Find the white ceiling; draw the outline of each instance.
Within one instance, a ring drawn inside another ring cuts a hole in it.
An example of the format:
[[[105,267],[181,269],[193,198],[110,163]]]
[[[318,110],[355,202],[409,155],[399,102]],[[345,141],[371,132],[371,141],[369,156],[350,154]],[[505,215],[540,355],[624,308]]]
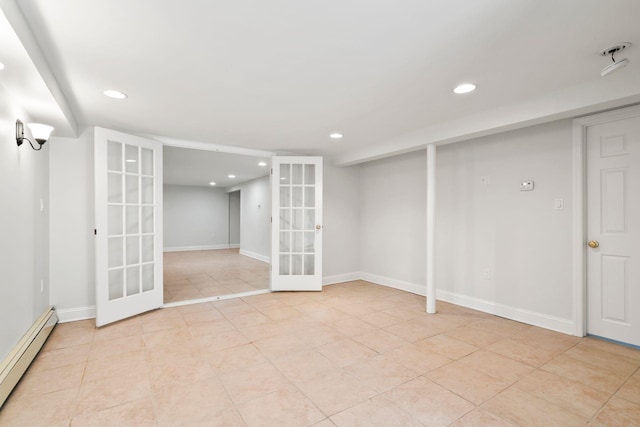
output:
[[[209,182],[215,182],[217,188],[231,187],[247,181],[268,175],[270,170],[270,159],[243,155],[165,146],[163,152],[163,184],[199,186],[209,186]],[[259,161],[264,161],[268,166],[258,166]],[[237,178],[228,178],[228,174],[233,174]]]
[[[423,0],[387,1],[327,0],[320,2],[285,0],[192,1],[168,0],[113,0],[100,2],[81,0],[20,0],[18,4],[79,122],[127,131],[264,150],[330,155],[347,164],[423,147],[425,143],[451,142],[478,135],[640,101],[640,0]],[[598,72],[610,61],[597,51],[622,40],[635,43],[625,54],[631,65],[602,79]],[[454,95],[451,88],[463,81],[475,82],[479,88],[470,95]],[[130,96],[122,102],[106,98],[100,93],[106,88],[120,89]],[[327,135],[337,130],[346,136],[339,142],[330,140]]]

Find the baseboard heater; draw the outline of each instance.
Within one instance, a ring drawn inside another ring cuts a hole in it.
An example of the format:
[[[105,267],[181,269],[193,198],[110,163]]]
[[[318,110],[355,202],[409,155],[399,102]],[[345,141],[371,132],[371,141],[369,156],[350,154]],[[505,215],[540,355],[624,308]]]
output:
[[[0,364],[0,409],[3,406],[7,398],[38,353],[42,347],[58,320],[55,310],[51,306],[40,316],[7,356]]]

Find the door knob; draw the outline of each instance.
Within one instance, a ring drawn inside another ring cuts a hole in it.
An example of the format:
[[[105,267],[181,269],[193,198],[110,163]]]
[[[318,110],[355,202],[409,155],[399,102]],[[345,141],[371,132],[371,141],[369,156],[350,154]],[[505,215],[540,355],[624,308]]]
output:
[[[319,230],[323,227],[321,225],[316,225],[316,230]]]
[[[594,240],[592,240],[587,243],[590,248],[595,248],[599,247],[599,242]]]

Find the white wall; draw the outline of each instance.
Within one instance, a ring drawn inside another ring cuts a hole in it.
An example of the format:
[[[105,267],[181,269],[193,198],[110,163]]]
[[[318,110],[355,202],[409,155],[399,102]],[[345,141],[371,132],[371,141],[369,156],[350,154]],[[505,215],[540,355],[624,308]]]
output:
[[[330,283],[356,279],[360,270],[359,249],[359,220],[361,211],[358,198],[359,186],[359,170],[358,166],[342,168],[333,167],[329,161],[325,160],[323,174],[323,269],[324,283]]]
[[[172,185],[164,185],[163,200],[164,204],[163,211],[164,250],[195,249],[207,249],[226,248],[229,244],[229,199],[224,189],[196,186]]]
[[[268,176],[245,182],[235,188],[240,188],[241,206],[240,247],[241,253],[263,259],[270,258],[270,238],[271,228],[270,177]]]
[[[359,242],[361,271],[374,276],[368,279],[386,282],[390,280],[418,284],[425,284],[426,224],[426,158],[425,151],[420,151],[360,165],[359,193],[360,211],[360,238]]]
[[[235,247],[239,247],[240,243],[240,228],[241,206],[240,191],[228,193],[229,201],[229,244]]]
[[[439,289],[452,293],[563,319],[572,319],[571,233],[572,227],[572,144],[571,121],[565,120],[438,148],[437,161],[437,197],[436,278]],[[534,192],[519,192],[520,180],[535,181]],[[554,201],[557,197],[564,200],[564,210],[554,210]],[[490,185],[485,185],[480,182],[480,176],[490,176]],[[492,279],[482,279],[485,268],[490,270]]]
[[[18,148],[15,141],[15,122],[19,117],[26,123],[26,118],[21,112],[17,105],[11,102],[11,97],[0,84],[0,133],[3,137],[0,146],[0,199],[2,203],[0,214],[0,359],[4,358],[31,326],[36,318],[47,308],[49,297],[49,192],[48,167],[51,140],[38,152],[32,150],[27,142]],[[44,286],[42,292],[39,285],[42,279]],[[41,198],[44,209],[40,210]]]
[[[95,303],[95,244],[93,143],[93,133],[91,129],[84,132],[79,139],[63,138],[52,138],[50,142],[50,186],[51,208],[50,216],[51,236],[50,244],[51,264],[51,290],[50,301],[56,308],[62,320],[69,316],[92,316]]]
[[[565,120],[437,148],[436,280],[440,298],[559,330],[570,331],[569,320],[572,316],[571,279],[571,121]],[[365,278],[423,293],[425,280],[425,229],[426,153],[422,151],[360,165],[360,266]],[[535,191],[519,192],[519,182],[526,179],[535,180]],[[565,210],[554,210],[554,198],[564,199]],[[490,185],[481,184],[481,176],[490,176]],[[483,279],[485,269],[490,271],[491,279]]]

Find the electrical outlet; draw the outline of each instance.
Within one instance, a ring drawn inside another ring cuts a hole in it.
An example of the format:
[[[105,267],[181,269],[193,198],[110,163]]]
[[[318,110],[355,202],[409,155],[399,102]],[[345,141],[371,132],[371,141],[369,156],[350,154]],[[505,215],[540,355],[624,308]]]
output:
[[[563,199],[559,198],[560,199],[554,199],[554,209],[558,210],[562,210],[564,207]]]
[[[520,191],[533,191],[534,189],[534,181],[530,180],[525,180],[527,181],[521,181],[520,186]]]
[[[490,183],[490,176],[481,176],[480,179],[481,183],[485,185],[489,185]]]
[[[490,280],[491,278],[491,270],[488,268],[486,268],[483,272],[483,279]]]

